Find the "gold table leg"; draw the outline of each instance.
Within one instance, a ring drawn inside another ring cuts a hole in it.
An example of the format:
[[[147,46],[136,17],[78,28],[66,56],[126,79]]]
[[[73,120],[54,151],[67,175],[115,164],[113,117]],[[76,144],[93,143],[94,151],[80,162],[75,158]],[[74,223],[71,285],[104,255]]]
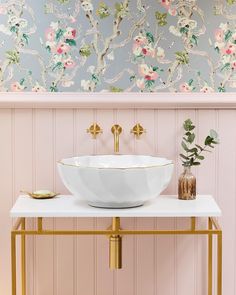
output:
[[[11,260],[12,276],[12,295],[16,295],[16,235],[15,233],[11,233]]]
[[[212,234],[210,232],[208,235],[208,295],[212,295],[212,279],[213,275],[212,268],[213,260],[212,255],[213,257],[213,252],[212,248],[213,248],[212,238]],[[212,230],[212,222],[211,218],[208,218],[208,229],[211,230]]]
[[[220,231],[217,236],[217,295],[222,295],[222,232]]]
[[[21,237],[21,277],[22,291],[22,295],[26,295],[26,257],[25,240],[25,234],[22,234]],[[25,218],[22,219],[21,228],[23,230],[25,230]]]

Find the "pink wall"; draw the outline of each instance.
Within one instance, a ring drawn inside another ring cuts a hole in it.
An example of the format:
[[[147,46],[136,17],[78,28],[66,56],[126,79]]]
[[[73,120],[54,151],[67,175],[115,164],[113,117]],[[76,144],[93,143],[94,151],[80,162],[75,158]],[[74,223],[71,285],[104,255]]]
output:
[[[20,109],[0,108],[0,161],[1,165],[0,224],[0,294],[11,295],[10,274],[10,230],[12,222],[9,217],[9,211],[20,189],[32,190],[42,188],[48,188],[62,193],[66,192],[57,174],[55,163],[57,159],[79,154],[104,153],[113,153],[113,139],[109,128],[117,121],[124,129],[121,139],[121,153],[156,154],[173,159],[176,163],[174,177],[166,193],[176,193],[177,178],[182,169],[177,159],[181,134],[181,126],[184,119],[191,117],[197,125],[197,136],[200,142],[211,127],[219,131],[221,143],[216,149],[195,172],[198,183],[198,193],[206,193],[213,194],[223,210],[223,216],[220,221],[224,231],[224,272],[223,295],[235,295],[236,265],[236,183],[236,134],[233,129],[236,124],[236,109],[188,109],[184,110],[172,108],[168,109],[79,109],[39,109],[26,108]],[[40,237],[27,239],[28,295],[148,295],[207,295],[205,237],[124,237],[124,268],[116,272],[110,271],[108,267],[108,240],[103,237]],[[186,220],[139,218],[122,219],[123,228],[176,227],[187,226]],[[46,225],[56,228],[108,228],[110,219],[95,219],[86,219],[46,220]],[[136,122],[140,122],[148,131],[138,142],[131,136],[130,130]],[[103,133],[95,142],[85,131],[96,120],[103,129]],[[33,226],[33,221],[29,220],[28,226]]]

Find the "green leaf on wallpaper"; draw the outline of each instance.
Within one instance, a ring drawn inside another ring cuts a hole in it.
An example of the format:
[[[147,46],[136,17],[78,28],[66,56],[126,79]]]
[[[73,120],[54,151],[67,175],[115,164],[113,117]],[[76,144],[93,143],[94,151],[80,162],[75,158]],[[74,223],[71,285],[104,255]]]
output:
[[[56,0],[61,4],[65,4],[69,3],[70,0]]]
[[[53,81],[52,84],[50,87],[50,91],[53,92],[58,92],[58,90],[57,86]]]
[[[229,70],[230,68],[230,63],[228,63],[224,64],[224,65],[220,70],[221,72],[225,70]]]
[[[26,79],[22,78],[19,83],[21,84],[19,85],[23,85],[25,81],[25,80]]]
[[[65,41],[68,45],[72,46],[76,46],[76,41],[73,39],[66,39],[66,41]]]
[[[231,30],[228,30],[225,35],[225,41],[227,41],[232,37],[233,33]]]
[[[121,88],[113,86],[110,86],[110,92],[122,92],[125,91]]]
[[[191,39],[191,43],[195,45],[198,45],[198,37],[196,35],[192,35]]]
[[[152,88],[154,86],[155,82],[154,80],[146,80],[145,83],[145,87],[148,89]]]
[[[128,5],[124,5],[124,3],[117,3],[119,2],[115,3],[115,17],[118,18],[118,17],[122,18],[126,17],[129,13]]]
[[[51,47],[50,46],[46,46],[46,50],[50,53],[51,53]]]
[[[189,29],[186,27],[181,27],[180,29],[180,33],[184,34],[182,33],[188,33]]]
[[[61,62],[57,62],[53,68],[52,67],[52,71],[56,71],[54,70],[59,69],[63,68],[63,63]]]
[[[131,82],[136,79],[136,76],[135,75],[131,75],[133,76],[130,76],[129,80],[130,78],[130,82]]]
[[[10,65],[11,64],[19,64],[20,60],[20,56],[18,51],[14,50],[10,50],[12,51],[7,51],[6,53],[6,57]]]
[[[236,1],[234,0],[226,0],[226,1],[228,5],[232,5],[236,3]]]
[[[149,43],[154,43],[154,37],[152,33],[151,32],[147,32],[146,34],[146,38],[147,38]]]
[[[162,13],[158,11],[156,11],[155,14],[156,19],[159,26],[165,26],[167,24],[167,20],[166,19],[167,17],[167,13]]]
[[[63,35],[64,34],[64,30],[60,29],[58,29],[56,33],[56,41],[59,41]]]
[[[19,28],[16,26],[12,26],[10,29],[11,32],[15,33],[19,31]]]
[[[220,51],[220,50],[218,46],[216,48],[215,46],[215,50],[219,55]]]
[[[96,10],[96,14],[101,18],[99,19],[103,19],[109,16],[110,16],[109,7],[105,4],[107,3],[101,2],[100,1],[98,9]]]
[[[96,74],[92,74],[92,80],[95,84],[96,85],[100,84],[100,82],[99,78]]]
[[[224,93],[222,92],[226,92],[226,90],[224,86],[219,86],[218,89],[218,91]]]
[[[80,48],[79,52],[81,56],[88,57],[91,55],[91,50],[90,45],[86,44],[85,44]]]
[[[185,51],[177,51],[176,53],[175,51],[176,61],[180,64],[181,64],[185,65],[189,63],[189,56],[187,52]]]
[[[29,36],[27,34],[23,33],[22,38],[22,39],[28,46],[29,40]]]

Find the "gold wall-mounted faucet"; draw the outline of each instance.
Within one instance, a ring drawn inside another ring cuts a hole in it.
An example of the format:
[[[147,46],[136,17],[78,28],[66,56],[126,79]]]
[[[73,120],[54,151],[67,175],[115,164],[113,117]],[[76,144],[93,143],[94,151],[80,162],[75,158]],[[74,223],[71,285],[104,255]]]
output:
[[[138,139],[139,139],[142,134],[147,132],[146,131],[141,125],[142,124],[137,123],[131,130],[130,132],[133,133],[137,140]]]
[[[119,152],[119,135],[120,135],[122,131],[122,127],[120,125],[116,124],[112,126],[111,131],[113,133],[114,137],[114,152],[117,153]]]
[[[102,133],[103,131],[100,126],[96,123],[94,123],[87,129],[87,133],[90,133],[91,134],[93,139],[96,139],[98,134]]]

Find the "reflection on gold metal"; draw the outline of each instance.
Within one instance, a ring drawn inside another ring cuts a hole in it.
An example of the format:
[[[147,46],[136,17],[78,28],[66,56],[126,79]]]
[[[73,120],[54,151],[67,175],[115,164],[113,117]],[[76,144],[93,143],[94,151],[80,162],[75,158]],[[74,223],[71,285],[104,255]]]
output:
[[[212,287],[212,283],[213,269],[212,271],[213,265],[213,261],[212,244],[212,235],[208,235],[208,295],[212,295],[213,285]],[[211,218],[208,218],[208,229],[211,230],[212,230],[212,222]]]
[[[41,194],[40,191],[30,192],[22,190],[19,192],[26,194],[35,199],[48,199],[53,198],[59,195],[59,193],[52,192],[50,191],[46,191],[44,194],[43,190]]]
[[[111,235],[109,238],[109,263],[110,269],[121,269],[122,267],[122,239],[120,235]],[[112,231],[119,231],[120,229],[120,218],[118,217],[113,217],[112,220],[112,225],[111,227]]]
[[[96,139],[97,135],[102,133],[103,131],[100,126],[96,123],[94,123],[87,129],[87,133],[90,133],[91,134],[93,139]]]
[[[110,269],[114,270],[117,269],[121,269],[122,267],[122,238],[119,236],[110,236],[109,241],[109,265]]]
[[[131,130],[130,132],[134,134],[137,140],[138,139],[139,139],[142,134],[147,132],[146,131],[141,125],[142,124],[137,123]]]
[[[116,124],[112,126],[111,131],[113,133],[114,137],[114,152],[117,153],[119,152],[119,135],[120,135],[122,131],[122,127],[120,125]]]
[[[213,235],[217,236],[217,290],[217,295],[222,295],[222,231],[216,219],[209,216],[209,224],[207,229],[198,229],[195,223],[195,217],[191,217],[191,229],[177,229],[161,230],[157,229],[153,230],[124,230],[120,228],[120,218],[115,216],[112,220],[112,224],[111,229],[105,230],[53,230],[43,229],[42,224],[42,218],[38,218],[38,227],[34,230],[29,230],[25,229],[25,218],[18,219],[12,229],[11,234],[11,243],[12,287],[12,295],[16,295],[16,280],[17,282],[16,274],[16,238],[18,235],[22,237],[21,244],[21,259],[22,291],[21,295],[26,295],[25,291],[26,281],[25,258],[25,237],[28,235],[83,235],[100,235],[109,236],[110,250],[110,267],[113,269],[118,269],[122,267],[122,235],[208,235],[208,295],[212,295],[213,271],[212,272],[213,249],[213,245],[212,241]]]

